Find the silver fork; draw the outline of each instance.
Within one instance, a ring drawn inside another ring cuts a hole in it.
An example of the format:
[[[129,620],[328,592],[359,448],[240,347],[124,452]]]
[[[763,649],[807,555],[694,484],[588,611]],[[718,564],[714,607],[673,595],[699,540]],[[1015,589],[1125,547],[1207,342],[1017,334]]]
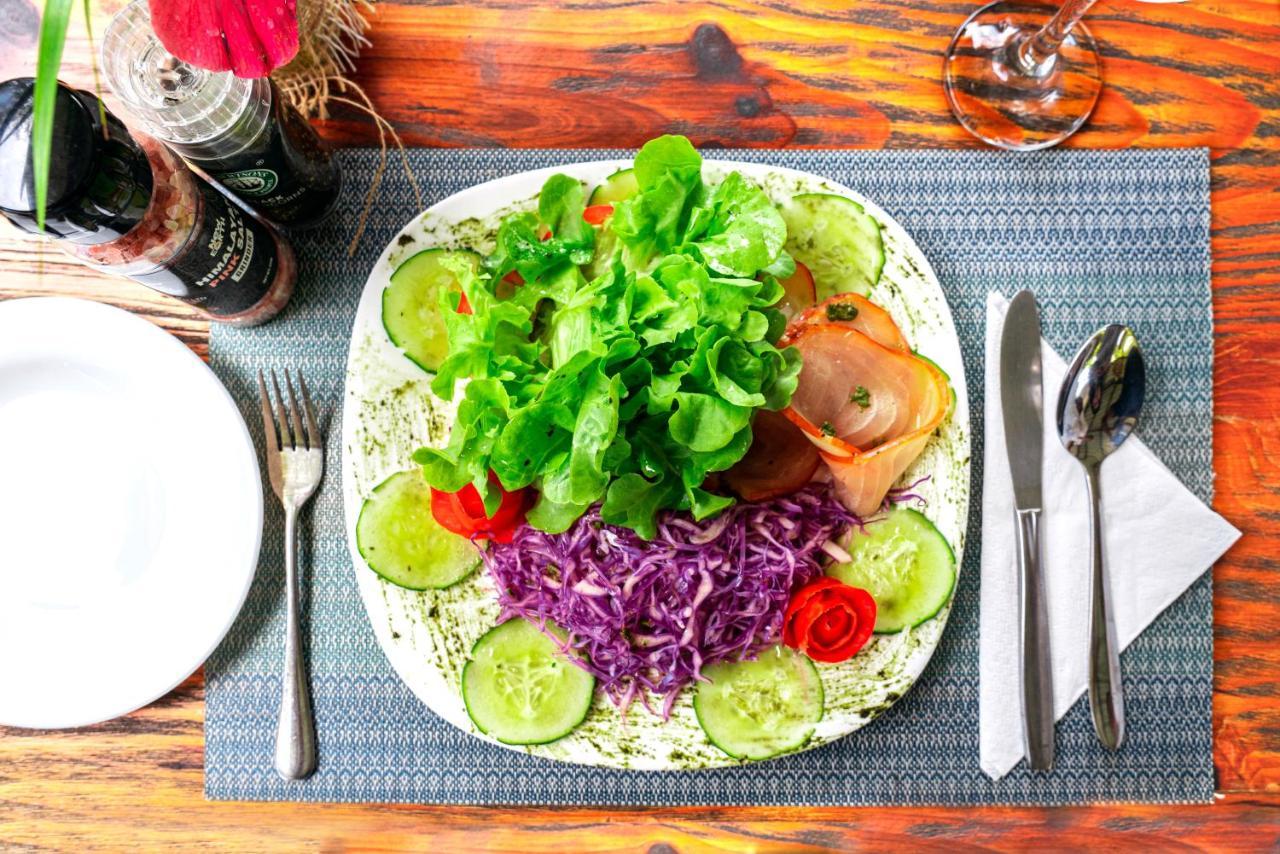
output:
[[[282,504],[285,516],[285,556],[287,617],[284,671],[276,737],[274,764],[280,777],[292,780],[305,778],[315,771],[317,761],[314,722],[308,681],[300,635],[296,557],[298,512],[311,497],[320,483],[323,469],[323,442],[307,387],[300,371],[297,376],[303,405],[301,412],[288,369],[284,371],[288,396],[286,404],[273,368],[270,377],[276,403],[274,411],[263,373],[259,369],[258,380],[264,426],[267,465],[271,484]]]

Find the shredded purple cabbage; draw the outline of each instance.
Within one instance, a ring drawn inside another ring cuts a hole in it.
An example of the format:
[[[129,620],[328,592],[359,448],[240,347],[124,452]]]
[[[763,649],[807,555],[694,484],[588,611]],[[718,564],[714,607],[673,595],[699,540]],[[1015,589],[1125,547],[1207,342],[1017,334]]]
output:
[[[700,524],[681,512],[660,515],[656,537],[648,542],[629,529],[603,524],[595,507],[564,533],[551,535],[523,525],[508,545],[491,545],[483,557],[496,583],[504,620],[517,615],[541,624],[549,620],[568,630],[567,647],[580,653],[574,661],[593,674],[612,701],[625,710],[635,698],[653,712],[649,697],[662,698],[657,714],[667,717],[681,689],[700,679],[702,668],[715,662],[749,657],[780,640],[784,613],[792,591],[820,574],[823,556],[841,551],[832,541],[848,528],[863,523],[840,504],[828,486],[815,484],[790,495],[759,503],[739,504]]]
[[[921,507],[927,506],[928,502],[923,496],[915,492],[916,488],[931,479],[931,475],[925,475],[908,485],[890,489],[886,495],[885,501],[882,510],[887,510],[891,505],[911,502]]]

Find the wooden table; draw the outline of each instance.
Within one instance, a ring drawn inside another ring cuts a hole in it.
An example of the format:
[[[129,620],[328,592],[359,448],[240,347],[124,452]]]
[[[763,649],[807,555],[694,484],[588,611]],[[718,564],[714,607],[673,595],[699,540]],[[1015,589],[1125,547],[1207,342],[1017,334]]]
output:
[[[178,843],[251,851],[269,847],[490,849],[528,852],[911,848],[1176,845],[1248,849],[1280,845],[1280,544],[1280,263],[1280,0],[1195,0],[1185,5],[1146,5],[1130,0],[1104,0],[1087,19],[1104,52],[1106,88],[1091,123],[1067,144],[1076,147],[1210,146],[1212,154],[1216,508],[1246,534],[1215,569],[1215,683],[1213,724],[1219,802],[1204,807],[1116,806],[1052,809],[804,809],[528,810],[443,807],[208,803],[202,797],[203,681],[198,673],[161,701],[124,718],[81,730],[45,733],[0,728],[0,845],[139,847]],[[700,145],[831,147],[976,147],[946,109],[939,78],[942,51],[973,0],[718,0],[710,2],[476,0],[461,2],[379,2],[358,80],[411,146],[636,146],[659,132],[684,132]],[[175,302],[69,264],[55,251],[0,230],[0,296],[74,294],[125,306],[177,335],[203,356],[208,326]],[[36,18],[29,0],[0,0],[0,78],[29,73]],[[92,86],[82,22],[73,19],[63,79]],[[339,143],[376,143],[372,126],[352,113],[324,123],[323,133]],[[97,34],[120,0],[105,0],[95,14]]]

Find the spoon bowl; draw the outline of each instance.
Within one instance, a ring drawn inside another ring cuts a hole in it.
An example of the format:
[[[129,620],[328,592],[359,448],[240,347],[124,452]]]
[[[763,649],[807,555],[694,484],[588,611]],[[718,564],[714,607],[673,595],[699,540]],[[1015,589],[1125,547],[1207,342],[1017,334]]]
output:
[[[1064,379],[1058,403],[1057,427],[1063,446],[1086,467],[1099,466],[1104,458],[1120,446],[1136,427],[1145,396],[1145,362],[1136,337],[1129,327],[1114,324],[1102,328],[1092,336],[1078,352]]]
[[[1104,745],[1117,750],[1124,740],[1124,713],[1123,690],[1112,608],[1110,604],[1108,571],[1104,560],[1101,512],[1100,473],[1101,463],[1127,439],[1136,428],[1145,393],[1145,363],[1135,335],[1125,326],[1109,325],[1096,332],[1080,349],[1065,376],[1058,400],[1057,429],[1063,445],[1085,468],[1090,502],[1091,588],[1089,675],[1090,705],[1096,732]]]

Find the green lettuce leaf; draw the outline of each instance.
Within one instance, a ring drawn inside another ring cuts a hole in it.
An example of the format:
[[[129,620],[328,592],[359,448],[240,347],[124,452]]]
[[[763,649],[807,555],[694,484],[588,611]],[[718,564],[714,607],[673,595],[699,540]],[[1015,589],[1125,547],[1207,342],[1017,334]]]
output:
[[[527,514],[528,523],[540,530],[550,533],[561,533],[567,530],[588,508],[590,504],[562,504],[551,501],[541,494]]]
[[[653,482],[636,473],[629,473],[622,476],[612,482],[601,508],[601,517],[606,523],[632,528],[645,539],[652,539],[656,534],[656,515],[659,510],[670,505],[679,493],[675,485],[668,480],[664,479]]]
[[[584,221],[585,197],[582,185],[578,180],[562,174],[557,174],[548,179],[541,191],[538,202],[538,216],[542,223],[549,227],[553,236],[563,242],[567,246],[592,248],[594,241],[594,230]],[[589,258],[576,263],[588,263]]]
[[[570,480],[568,494],[569,500],[574,503],[589,504],[602,498],[609,481],[609,475],[603,467],[604,456],[614,441],[619,422],[618,411],[622,382],[618,376],[609,377],[604,373],[602,363],[598,363],[582,377],[583,390],[582,401],[577,414],[569,463]]]
[[[709,394],[686,392],[678,392],[675,396],[677,408],[671,417],[669,427],[671,436],[677,443],[697,452],[707,452],[719,450],[729,443],[737,432],[750,423],[751,410],[747,407],[736,405],[722,398]]]
[[[698,239],[697,246],[708,265],[714,270],[731,276],[752,277],[775,262],[781,252],[786,240],[786,226],[775,205],[761,189],[735,172],[727,176],[715,190],[710,200],[712,215],[705,235]]]
[[[690,214],[705,192],[701,177],[702,158],[685,137],[668,135],[650,141],[642,147],[635,160],[635,173],[639,190],[637,195],[616,205],[610,227],[624,245],[631,247],[633,257],[646,257],[653,254],[669,252],[680,244],[689,222]]]
[[[444,398],[461,393],[456,420],[446,447],[421,449],[414,455],[432,486],[452,492],[473,483],[493,509],[499,494],[487,478],[491,470],[505,489],[532,488],[538,494],[527,521],[544,531],[564,531],[592,504],[600,503],[604,520],[653,537],[659,512],[676,508],[703,520],[731,505],[734,499],[709,487],[708,475],[732,467],[751,447],[751,416],[758,408],[785,408],[795,390],[801,363],[796,350],[775,348],[786,322],[775,306],[783,292],[777,278],[794,272],[794,262],[784,250],[785,225],[764,192],[734,172],[710,191],[701,180],[701,157],[683,137],[662,137],[645,145],[636,158],[637,195],[617,204],[601,238],[582,218],[585,190],[577,180],[556,174],[545,182],[535,212],[519,212],[504,218],[482,272],[460,263],[454,271],[473,312],[458,315],[456,293],[440,299],[450,350],[431,387]]]

